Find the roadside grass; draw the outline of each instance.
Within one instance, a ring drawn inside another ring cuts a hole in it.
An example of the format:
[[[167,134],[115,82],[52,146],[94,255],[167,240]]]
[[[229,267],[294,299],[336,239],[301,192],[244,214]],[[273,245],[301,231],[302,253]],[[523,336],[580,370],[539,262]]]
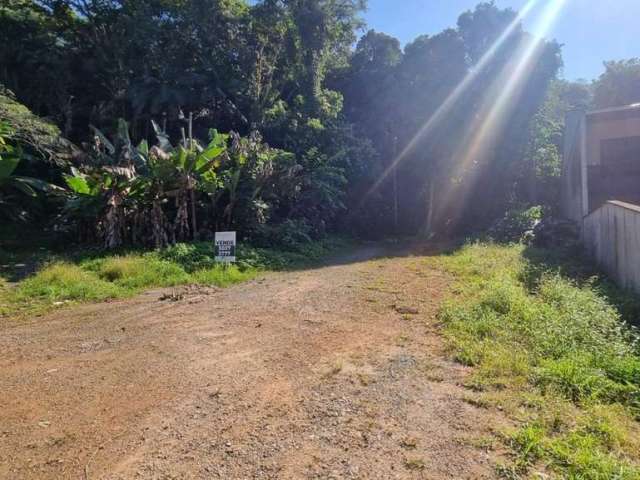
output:
[[[456,280],[452,297],[444,304],[439,315],[453,355],[461,363],[475,367],[468,386],[477,392],[479,402],[502,408],[519,427],[502,433],[503,439],[514,451],[513,464],[498,468],[504,478],[530,478],[536,471],[574,480],[640,480],[640,348],[637,331],[624,320],[634,320],[640,304],[638,298],[620,290],[602,278],[593,276],[595,272],[581,261],[561,252],[553,252],[516,245],[508,246],[475,242],[451,254],[427,260],[454,274]]]
[[[192,284],[225,287],[252,279],[264,271],[303,268],[318,262],[327,255],[350,246],[346,240],[333,238],[303,246],[295,250],[286,252],[239,245],[237,265],[226,266],[215,263],[212,242],[180,244],[159,251],[125,251],[114,253],[99,251],[83,251],[71,254],[38,253],[38,262],[33,261],[33,254],[29,252],[20,255],[3,253],[3,260],[21,266],[29,263],[32,273],[23,277],[8,269],[0,271],[0,317],[9,317],[39,314],[60,306],[130,297],[147,289]]]

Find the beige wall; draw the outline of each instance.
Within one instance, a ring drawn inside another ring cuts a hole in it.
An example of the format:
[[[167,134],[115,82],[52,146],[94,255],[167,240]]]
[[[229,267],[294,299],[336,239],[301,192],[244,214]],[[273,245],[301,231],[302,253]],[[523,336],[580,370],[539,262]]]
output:
[[[587,250],[607,273],[612,278],[622,287],[634,290],[640,294],[640,206],[614,201],[610,201],[584,219],[583,232],[583,242]]]
[[[610,166],[603,166],[601,160],[601,142],[605,140],[633,137],[640,137],[640,105],[588,113],[578,111],[569,113],[566,118],[562,191],[562,208],[564,216],[580,224],[583,218],[607,200],[621,200],[634,203],[640,203],[640,158],[638,158],[638,168],[633,171],[618,170]],[[614,175],[618,171],[619,179]]]
[[[587,116],[586,136],[586,155],[587,165],[591,166],[596,165],[601,165],[601,161],[600,157],[601,151],[600,144],[602,140],[640,136],[640,109],[633,116],[627,115],[615,117],[611,115],[598,114],[594,114]]]

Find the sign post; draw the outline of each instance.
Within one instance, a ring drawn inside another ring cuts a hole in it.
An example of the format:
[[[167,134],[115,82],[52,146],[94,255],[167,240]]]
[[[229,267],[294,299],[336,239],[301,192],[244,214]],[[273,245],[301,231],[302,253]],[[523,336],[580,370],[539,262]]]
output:
[[[215,261],[223,263],[232,263],[236,262],[236,232],[215,232]]]

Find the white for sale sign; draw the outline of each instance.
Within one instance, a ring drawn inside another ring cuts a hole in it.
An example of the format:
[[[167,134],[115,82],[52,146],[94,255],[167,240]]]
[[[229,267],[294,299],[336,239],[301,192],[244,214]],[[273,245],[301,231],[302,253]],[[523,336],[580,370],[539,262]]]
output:
[[[215,237],[215,259],[217,262],[232,263],[236,261],[236,232],[216,232]]]

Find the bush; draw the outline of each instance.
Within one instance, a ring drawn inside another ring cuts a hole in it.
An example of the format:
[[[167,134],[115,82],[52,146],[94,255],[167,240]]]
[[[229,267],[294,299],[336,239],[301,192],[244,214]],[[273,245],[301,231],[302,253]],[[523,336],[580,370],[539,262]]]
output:
[[[539,247],[546,248],[558,248],[564,250],[571,250],[575,251],[580,249],[580,242],[579,238],[580,234],[578,226],[573,221],[554,218],[545,218],[537,224],[533,230],[533,244]]]
[[[160,251],[158,255],[161,259],[178,264],[188,273],[192,273],[198,270],[215,267],[216,263],[213,242],[201,242],[197,243],[179,243]]]
[[[522,207],[509,210],[505,213],[504,217],[495,222],[490,228],[488,233],[491,238],[499,242],[515,242],[526,241],[533,237],[533,233],[534,229],[543,217],[543,210],[541,206],[536,206],[532,207]]]
[[[259,246],[264,247],[271,247],[280,250],[295,250],[304,245],[312,243],[312,227],[304,220],[294,220],[288,219],[278,224],[268,224],[260,225],[256,230],[254,243]]]

